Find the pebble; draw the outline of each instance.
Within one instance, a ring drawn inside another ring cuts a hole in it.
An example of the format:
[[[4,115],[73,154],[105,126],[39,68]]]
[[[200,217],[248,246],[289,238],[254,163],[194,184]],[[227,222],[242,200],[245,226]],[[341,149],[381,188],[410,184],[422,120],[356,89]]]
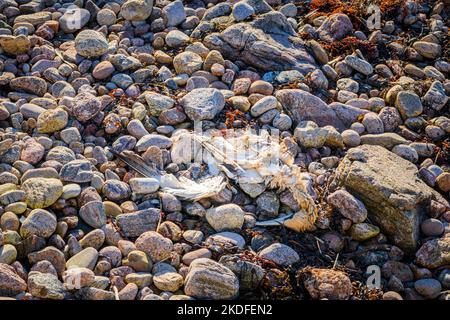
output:
[[[164,271],[157,273],[154,274],[153,278],[153,282],[156,287],[160,290],[164,291],[175,292],[183,285],[184,280],[182,276],[174,270],[172,271]]]
[[[231,270],[215,261],[207,258],[201,258],[195,260],[190,264],[188,273],[185,279],[184,290],[186,294],[197,299],[227,300],[236,298],[239,292],[239,281],[235,274]]]
[[[172,141],[168,138],[164,136],[157,134],[150,134],[141,138],[136,144],[135,148],[140,152],[147,150],[150,147],[155,146],[161,149],[163,149],[168,148],[172,146]]]
[[[258,101],[251,107],[250,111],[252,116],[255,117],[261,116],[263,114],[268,111],[276,108],[278,103],[277,99],[272,96],[268,96],[263,98]]]
[[[436,176],[436,183],[440,190],[441,190],[444,192],[449,192],[450,190],[450,173],[448,172],[444,172]]]
[[[313,268],[307,271],[303,283],[310,296],[314,299],[339,300],[348,300],[352,293],[352,286],[351,281],[347,274],[341,271],[326,269]]]
[[[323,22],[320,27],[317,31],[319,36],[321,40],[325,41],[330,42],[334,40],[340,40],[348,34],[352,32],[353,28],[350,19],[346,15],[337,13],[331,15],[327,18]],[[335,26],[339,26],[339,28],[333,27]]]
[[[85,160],[73,160],[63,165],[60,171],[61,180],[68,182],[72,182],[81,183],[89,182],[93,179],[93,174],[90,161]]]
[[[20,229],[20,234],[24,239],[32,235],[44,238],[48,238],[55,232],[57,225],[57,221],[55,215],[46,210],[42,209],[33,209],[29,214],[25,220],[24,220]]]
[[[21,152],[20,159],[28,163],[33,164],[37,164],[43,158],[45,154],[45,150],[44,146],[43,146],[35,140],[31,138],[31,139],[26,140],[26,141],[23,148]]]
[[[156,228],[160,219],[160,211],[154,208],[146,209],[130,213],[126,213],[117,215],[116,218],[117,223],[124,235],[128,237],[137,237],[147,231],[156,230]]]
[[[62,278],[65,286],[68,290],[78,289],[92,285],[95,281],[95,276],[94,272],[87,268],[81,267],[73,267],[65,271]]]
[[[146,253],[141,251],[136,250],[132,250],[134,251],[129,252],[127,256],[126,265],[132,267],[135,271],[140,272],[147,272],[151,271],[153,265],[151,260],[149,258]]]
[[[161,234],[165,237],[175,242],[179,241],[181,239],[182,233],[181,228],[177,225],[174,223],[170,221],[165,221],[158,226],[157,231],[157,232]]]
[[[88,58],[92,58],[99,57],[107,51],[108,47],[108,42],[105,38],[104,35],[97,31],[91,30],[83,30],[76,35],[75,42],[75,48],[77,53],[81,56]]]
[[[203,65],[203,69],[208,71],[212,71],[212,67],[215,65],[218,65],[223,67],[225,65],[225,61],[220,52],[216,50],[211,50],[207,55],[204,61]]]
[[[338,190],[328,196],[327,201],[334,207],[345,217],[351,220],[355,223],[360,223],[364,221],[367,217],[367,210],[363,203],[348,192],[344,190]]]
[[[298,125],[294,132],[294,135],[298,140],[303,147],[308,148],[319,148],[323,146],[327,138],[328,132],[325,128],[319,128],[314,122],[310,121],[301,121]]]
[[[119,293],[118,295],[120,300],[134,300],[138,293],[138,287],[136,284],[132,283],[128,283]]]
[[[174,48],[186,45],[189,41],[189,37],[184,33],[180,31],[176,30],[172,30],[166,35],[165,40],[166,44],[170,47]]]
[[[350,56],[350,55],[345,57],[345,63],[358,72],[362,73],[364,75],[369,75],[373,73],[373,69],[371,64],[366,61],[355,56]]]
[[[397,134],[393,133],[383,133],[381,134],[368,134],[361,136],[361,144],[378,145],[382,146],[389,150],[390,150],[395,146],[401,144],[408,144],[408,141],[402,137]],[[412,143],[410,146],[414,148]],[[418,150],[415,147],[416,151]]]
[[[406,145],[401,144],[397,145],[392,148],[392,152],[409,161],[413,163],[419,162],[418,161],[419,157],[417,151],[413,148],[407,145]]]
[[[438,57],[441,53],[441,46],[437,44],[429,42],[421,41],[417,41],[413,43],[413,48],[421,55],[426,58],[430,59],[434,59]]]
[[[430,143],[414,142],[409,145],[409,146],[415,149],[419,157],[430,157],[434,154],[436,145]]]
[[[193,121],[211,120],[222,110],[225,105],[225,100],[223,94],[219,90],[212,88],[201,88],[193,90],[184,96],[180,101],[187,116]]]
[[[24,35],[14,36],[3,35],[0,39],[0,46],[4,51],[5,52],[12,55],[16,55],[25,54],[29,51],[31,46],[31,42],[29,38],[28,37]]]
[[[74,100],[75,102],[72,108],[72,112],[78,121],[85,122],[91,119],[97,115],[101,108],[101,104],[97,97],[88,92],[82,92],[76,96]]]
[[[194,260],[202,258],[211,258],[212,254],[211,251],[205,248],[201,248],[201,249],[191,251],[182,256],[182,261],[183,263],[189,266]]]
[[[419,96],[412,92],[402,91],[397,94],[397,97],[395,103],[396,108],[397,108],[404,119],[415,117],[419,115],[423,112],[423,107]]]
[[[56,276],[48,273],[33,272],[28,275],[28,289],[31,295],[38,298],[56,300],[60,300],[64,299],[66,294],[66,290],[63,285]]]
[[[154,231],[145,232],[139,236],[135,243],[137,249],[146,253],[154,262],[158,262],[166,259],[170,257],[171,252],[173,248],[173,244],[172,241],[164,237],[158,233]]]
[[[181,23],[186,19],[186,13],[184,9],[183,3],[179,0],[177,0],[170,3],[163,7],[162,12],[164,19],[167,20],[166,25],[170,27],[176,26]]]
[[[202,58],[197,54],[193,52],[186,52],[186,51],[176,55],[173,59],[173,65],[177,74],[186,74],[190,75],[197,71],[201,69],[203,64]]]
[[[275,243],[260,251],[258,254],[259,257],[273,262],[283,267],[287,267],[299,261],[300,259],[299,255],[290,247],[286,245],[279,243]]]
[[[98,250],[101,248],[105,241],[105,234],[103,230],[99,229],[96,229],[86,234],[79,242],[80,244],[83,248],[92,247]]]
[[[384,126],[382,121],[377,114],[373,113],[369,113],[365,114],[362,123],[365,126],[367,133],[372,134],[380,134],[384,132]]]
[[[245,240],[240,234],[232,232],[226,231],[225,231],[214,234],[207,238],[205,242],[210,244],[214,246],[223,247],[234,248],[238,248],[242,249],[245,245]]]
[[[419,279],[421,280],[418,280],[414,283],[414,287],[418,293],[428,299],[433,299],[437,297],[440,293],[442,289],[442,287],[439,281],[435,279]]]
[[[444,226],[442,222],[437,219],[431,218],[423,221],[421,225],[421,229],[423,233],[427,236],[432,237],[440,236],[444,231]]]
[[[131,191],[130,186],[126,183],[121,181],[115,180],[107,180],[103,185],[102,189],[102,193],[106,196],[105,197],[112,201],[118,201],[126,199],[131,195]]]
[[[94,78],[101,80],[102,80],[106,79],[112,75],[115,70],[115,69],[111,62],[107,61],[103,61],[99,63],[98,63],[93,70],[92,74]]]
[[[354,147],[358,146],[361,142],[361,140],[360,135],[356,131],[349,129],[344,131],[343,131],[341,135],[343,140],[344,144],[349,147]]]
[[[348,92],[358,93],[359,89],[359,83],[356,81],[350,78],[342,78],[338,80],[337,81],[336,86],[337,84],[337,89],[341,90],[350,91]]]
[[[184,231],[182,236],[184,240],[185,240],[190,243],[194,244],[198,244],[202,242],[204,237],[204,233],[198,230],[187,230],[185,231]]]
[[[244,221],[244,213],[242,209],[238,206],[234,204],[227,204],[218,207],[207,210],[206,214],[206,218],[209,224],[218,232],[226,230],[232,230],[241,229],[243,225]]]
[[[9,265],[16,261],[17,255],[17,251],[15,247],[13,245],[9,244],[5,244],[1,246],[0,247],[0,263]]]
[[[84,249],[70,258],[66,263],[66,269],[70,269],[74,267],[82,268],[86,268],[92,270],[94,270],[94,268],[97,262],[98,257],[98,253],[96,249],[91,247],[89,247]]]
[[[29,207],[35,209],[48,207],[57,201],[62,194],[63,190],[63,186],[60,180],[55,179],[51,178],[50,179],[44,178],[30,178],[23,183],[21,188],[25,193],[25,201]]]
[[[112,10],[105,8],[102,9],[98,11],[96,19],[99,25],[104,26],[109,26],[113,25],[116,21],[117,17],[116,18],[116,13]]]
[[[255,13],[255,11],[253,7],[247,3],[243,1],[239,1],[241,2],[238,2],[233,6],[232,13],[233,18],[238,22],[242,21],[246,19]]]
[[[34,264],[40,261],[46,260],[50,262],[56,270],[58,274],[58,276],[62,275],[66,263],[64,254],[56,248],[52,246],[45,247],[43,250],[38,250],[44,246],[41,244],[37,243],[34,247],[30,248],[31,253],[28,254],[28,259],[30,264]],[[33,236],[27,239],[33,239]],[[36,239],[33,241],[37,241]]]
[[[405,282],[410,281],[412,281],[414,277],[413,272],[412,272],[410,267],[406,264],[398,261],[389,261],[382,265],[382,273],[383,277],[388,278],[392,278],[390,277],[394,276],[400,280]]]
[[[396,108],[392,107],[383,107],[378,115],[382,121],[383,123],[384,131],[387,132],[392,132],[396,130],[396,129],[401,123],[402,122],[400,114]]]
[[[26,290],[27,288],[27,284],[17,273],[14,268],[4,263],[0,263],[0,291],[9,296],[14,296]]]
[[[31,94],[34,94],[38,96],[42,96],[46,93],[47,89],[47,83],[43,79],[33,76],[25,76],[19,77],[13,79],[9,82],[9,86],[10,86],[12,90],[18,90],[27,92]]]
[[[388,291],[384,293],[382,299],[385,300],[403,300],[402,296],[398,293],[393,291]]]
[[[94,228],[100,228],[106,224],[106,220],[105,207],[101,201],[91,201],[88,202],[80,208],[79,213],[80,217],[89,225]]]
[[[129,180],[129,182],[131,189],[134,193],[140,194],[144,194],[156,192],[159,188],[159,181],[153,178],[133,178]]]
[[[429,106],[430,107],[435,110],[440,110],[445,106],[449,99],[449,98],[445,92],[445,91],[444,87],[440,81],[434,81],[431,85],[428,90],[425,94],[422,99],[425,105]]]
[[[153,6],[153,2],[141,0],[128,0],[122,5],[120,13],[126,20],[137,21],[146,20],[151,14]]]
[[[353,225],[352,224],[351,230],[350,230],[352,238],[357,241],[363,241],[367,240],[376,236],[380,233],[380,229],[378,227],[368,223],[358,223]]]

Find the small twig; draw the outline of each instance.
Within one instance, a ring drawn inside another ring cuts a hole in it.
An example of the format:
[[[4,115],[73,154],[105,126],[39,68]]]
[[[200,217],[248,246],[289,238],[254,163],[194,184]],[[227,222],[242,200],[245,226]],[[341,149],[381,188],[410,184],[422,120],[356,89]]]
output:
[[[337,253],[335,260],[333,264],[332,270],[333,269],[335,269],[338,261],[339,255],[339,253]]]
[[[317,241],[321,243],[322,244],[326,243],[321,239],[315,236],[314,237],[316,240]]]
[[[160,230],[159,229],[162,219],[162,213],[163,215],[162,210],[162,208],[160,208],[160,210],[159,218],[156,230]],[[162,201],[160,196],[160,205],[161,203],[160,207],[162,206]]]
[[[322,253],[318,239],[316,237],[316,244],[321,255],[323,255],[323,253]]]

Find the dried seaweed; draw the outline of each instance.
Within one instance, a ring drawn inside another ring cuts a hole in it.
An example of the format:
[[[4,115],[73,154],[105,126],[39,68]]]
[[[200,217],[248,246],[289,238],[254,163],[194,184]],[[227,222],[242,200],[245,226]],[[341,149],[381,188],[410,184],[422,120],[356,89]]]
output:
[[[377,46],[371,42],[366,40],[361,40],[353,36],[349,36],[339,41],[334,41],[330,43],[325,42],[321,42],[322,47],[333,57],[348,55],[353,53],[358,48],[368,60],[372,61],[376,60],[379,56],[379,52]]]
[[[337,13],[342,13],[347,15],[356,29],[363,29],[365,26],[363,18],[368,15],[367,8],[371,5],[377,5],[380,9],[383,18],[387,20],[395,18],[398,16],[399,12],[403,12],[406,0],[329,0],[312,0],[310,4],[310,10],[316,10],[315,16],[328,16]]]
[[[273,268],[268,270],[262,282],[261,286],[263,290],[267,295],[267,298],[273,300],[285,300],[298,299],[295,294],[294,287],[291,280],[288,272]]]
[[[362,6],[359,5],[361,1],[352,1],[348,3],[338,0],[312,0],[310,6],[311,9],[316,10],[316,16],[327,16],[338,13],[346,14],[350,19],[354,27],[358,29],[362,27],[361,19],[362,15],[363,17]]]

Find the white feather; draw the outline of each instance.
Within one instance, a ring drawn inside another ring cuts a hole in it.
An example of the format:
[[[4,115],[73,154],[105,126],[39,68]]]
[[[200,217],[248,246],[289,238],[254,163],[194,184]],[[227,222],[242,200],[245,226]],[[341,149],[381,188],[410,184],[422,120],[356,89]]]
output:
[[[181,177],[177,179],[173,174],[167,174],[160,177],[160,185],[162,190],[172,194],[183,199],[193,201],[197,201],[203,198],[214,196],[221,192],[225,188],[226,184],[222,176],[218,176],[205,179],[203,181],[197,182],[189,179],[185,177]]]

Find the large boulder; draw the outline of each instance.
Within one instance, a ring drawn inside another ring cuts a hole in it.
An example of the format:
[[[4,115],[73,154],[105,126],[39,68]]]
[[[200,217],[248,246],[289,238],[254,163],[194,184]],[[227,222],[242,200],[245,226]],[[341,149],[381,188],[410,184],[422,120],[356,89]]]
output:
[[[331,125],[341,131],[346,129],[362,115],[368,113],[368,111],[340,103],[334,103],[327,105],[324,101],[310,93],[299,89],[283,89],[278,91],[274,94],[278,100],[283,106],[292,116],[295,122],[306,121],[312,121],[321,126]]]
[[[368,211],[368,216],[371,221],[378,225],[382,230],[393,242],[407,253],[411,254],[415,252],[420,231],[419,227],[424,211],[431,200],[435,199],[441,202],[446,201],[439,194],[425,184],[418,176],[418,171],[415,165],[380,146],[364,145],[350,150],[338,167],[333,187],[342,186],[364,203]]]
[[[267,71],[282,70],[297,70],[305,74],[315,69],[314,60],[305,49],[304,42],[297,36],[295,31],[284,15],[279,12],[271,11],[260,16],[250,23],[238,23],[230,26],[220,33],[213,33],[205,37],[203,43],[210,49],[218,50],[226,57],[231,60],[239,59],[248,64]]]

